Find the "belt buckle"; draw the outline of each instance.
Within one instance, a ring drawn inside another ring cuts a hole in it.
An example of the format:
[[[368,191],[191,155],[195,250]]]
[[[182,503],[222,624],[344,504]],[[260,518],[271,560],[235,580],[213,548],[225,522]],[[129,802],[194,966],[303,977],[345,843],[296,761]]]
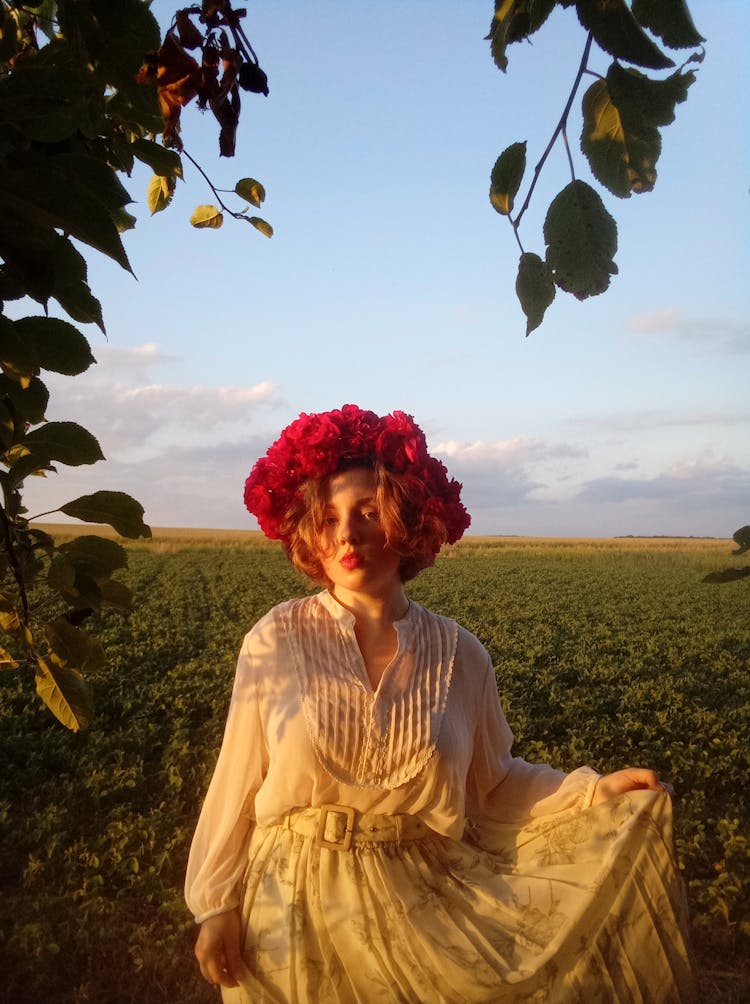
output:
[[[319,807],[320,814],[315,839],[316,846],[336,850],[348,851],[351,847],[355,816],[355,810],[351,807],[332,804],[324,804]],[[328,814],[346,815],[346,827],[342,840],[327,840],[325,834]]]

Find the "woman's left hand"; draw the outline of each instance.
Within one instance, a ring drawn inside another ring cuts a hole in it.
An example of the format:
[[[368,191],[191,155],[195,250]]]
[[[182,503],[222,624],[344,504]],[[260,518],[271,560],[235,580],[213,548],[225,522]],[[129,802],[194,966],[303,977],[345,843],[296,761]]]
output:
[[[595,806],[626,792],[637,789],[644,789],[671,792],[668,786],[660,782],[657,774],[653,770],[638,768],[627,768],[601,777],[596,784],[591,805]]]

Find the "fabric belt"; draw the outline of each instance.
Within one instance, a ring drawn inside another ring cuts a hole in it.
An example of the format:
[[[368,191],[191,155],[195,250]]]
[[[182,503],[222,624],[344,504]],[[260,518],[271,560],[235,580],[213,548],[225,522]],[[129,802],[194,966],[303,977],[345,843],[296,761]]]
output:
[[[374,843],[391,843],[400,844],[425,837],[431,832],[429,827],[417,817],[409,814],[386,814],[360,813],[348,806],[326,804],[319,807],[291,811],[279,822],[278,826],[312,838],[317,846],[338,851],[348,851],[353,847]]]

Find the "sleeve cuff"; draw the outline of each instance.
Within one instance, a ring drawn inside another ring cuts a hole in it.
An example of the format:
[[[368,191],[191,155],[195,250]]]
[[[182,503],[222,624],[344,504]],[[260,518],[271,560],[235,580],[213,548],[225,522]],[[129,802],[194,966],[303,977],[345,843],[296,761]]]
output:
[[[200,924],[210,918],[230,911],[237,908],[238,904],[226,904],[201,914],[195,915],[195,923]]]

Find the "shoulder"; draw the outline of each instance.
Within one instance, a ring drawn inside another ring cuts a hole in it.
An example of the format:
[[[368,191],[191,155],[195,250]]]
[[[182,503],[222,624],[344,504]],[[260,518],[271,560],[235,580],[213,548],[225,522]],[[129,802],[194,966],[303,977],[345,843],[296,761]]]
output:
[[[263,694],[270,680],[278,680],[280,675],[289,671],[293,663],[294,633],[299,631],[299,619],[295,615],[304,610],[313,597],[284,601],[267,611],[244,636],[238,656],[236,671],[236,689],[248,688],[247,693]]]
[[[276,642],[287,633],[289,622],[310,621],[315,604],[315,596],[290,599],[278,604],[265,613],[246,634],[243,641],[242,650],[248,652],[262,648],[267,649],[270,644]]]
[[[491,660],[487,649],[472,632],[459,625],[458,630],[458,639],[457,654],[464,663],[476,671],[484,673],[491,664]]]
[[[469,672],[483,676],[491,665],[490,657],[486,649],[476,636],[453,619],[436,613],[420,606],[419,611],[420,615],[426,622],[451,634],[454,638],[455,656],[456,661]]]

